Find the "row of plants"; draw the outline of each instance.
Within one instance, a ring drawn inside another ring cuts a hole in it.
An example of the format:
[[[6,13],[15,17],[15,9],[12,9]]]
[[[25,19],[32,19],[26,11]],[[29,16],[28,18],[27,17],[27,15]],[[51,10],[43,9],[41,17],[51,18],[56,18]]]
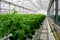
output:
[[[12,37],[11,35],[10,40],[26,40],[26,38],[32,39],[32,35],[34,35],[36,30],[37,29],[41,26],[39,25],[42,25],[43,20],[45,19],[45,15],[41,14],[18,14],[15,12],[14,12],[10,14],[0,14],[0,38],[1,38],[6,35],[10,33],[12,33]]]

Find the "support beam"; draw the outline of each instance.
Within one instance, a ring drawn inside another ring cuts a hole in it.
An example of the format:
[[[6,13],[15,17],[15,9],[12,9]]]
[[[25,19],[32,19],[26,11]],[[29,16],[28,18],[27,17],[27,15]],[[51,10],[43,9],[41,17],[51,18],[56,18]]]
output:
[[[21,6],[18,5],[7,1],[2,0],[1,2],[2,2],[12,5],[25,9],[30,11],[37,12],[37,11],[31,9]]]
[[[1,12],[1,0],[0,1],[0,14]]]
[[[35,5],[31,0],[28,0],[31,4],[39,10],[41,9]]]

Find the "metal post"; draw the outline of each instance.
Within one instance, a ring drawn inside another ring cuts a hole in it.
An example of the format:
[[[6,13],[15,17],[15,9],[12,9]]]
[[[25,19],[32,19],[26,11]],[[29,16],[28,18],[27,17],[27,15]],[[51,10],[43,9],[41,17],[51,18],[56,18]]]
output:
[[[24,8],[22,8],[22,13],[24,13]],[[24,6],[24,0],[23,1],[22,5]]]
[[[56,6],[55,11],[55,21],[57,24],[57,20],[58,12],[58,0],[55,0],[55,8]]]
[[[1,0],[0,1],[0,14],[1,12]]]
[[[21,9],[19,6],[19,14]]]
[[[9,4],[9,14],[10,12],[10,2]]]

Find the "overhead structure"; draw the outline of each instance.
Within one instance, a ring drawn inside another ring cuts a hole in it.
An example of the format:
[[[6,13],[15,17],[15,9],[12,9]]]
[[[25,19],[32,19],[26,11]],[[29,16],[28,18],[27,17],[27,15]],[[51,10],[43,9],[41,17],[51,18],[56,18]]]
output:
[[[1,3],[0,3],[1,5],[0,6],[1,9],[0,11],[2,11],[2,12],[0,12],[0,13],[3,13],[3,11],[7,12],[9,10],[11,13],[12,9],[14,9],[15,8],[19,13],[38,13],[38,12],[41,12],[41,9],[42,11],[47,11],[48,5],[49,4],[49,0],[2,0],[0,1]],[[4,2],[1,2],[4,1]],[[4,10],[4,9],[6,9]],[[7,9],[9,9],[7,10]]]

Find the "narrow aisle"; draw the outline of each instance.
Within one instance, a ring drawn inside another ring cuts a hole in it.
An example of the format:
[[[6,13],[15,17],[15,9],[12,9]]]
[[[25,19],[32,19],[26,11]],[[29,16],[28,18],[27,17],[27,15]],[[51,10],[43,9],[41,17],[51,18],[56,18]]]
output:
[[[52,32],[51,31],[47,18],[46,18],[43,23],[42,28],[43,26],[42,32],[40,38],[40,39],[45,40],[55,40],[55,39]]]
[[[34,36],[32,40],[55,40],[55,39],[52,32],[51,31],[47,18],[46,18],[42,24],[42,25],[37,31],[35,34],[35,38]]]
[[[42,31],[40,38],[42,40],[48,40],[48,32],[47,23],[47,19],[45,19],[42,25],[43,28]]]
[[[49,25],[48,20],[47,21],[48,32],[49,40],[55,40],[53,33],[52,34],[51,29]]]

